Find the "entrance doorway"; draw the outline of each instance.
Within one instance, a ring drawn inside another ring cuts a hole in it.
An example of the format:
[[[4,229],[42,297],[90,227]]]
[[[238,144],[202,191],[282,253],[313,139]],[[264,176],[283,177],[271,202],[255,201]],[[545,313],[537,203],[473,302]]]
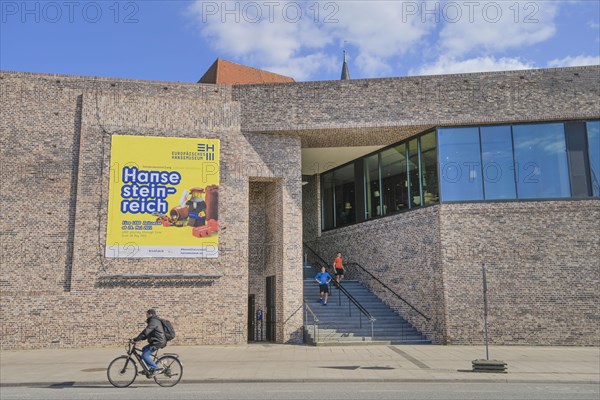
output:
[[[249,342],[257,340],[256,335],[256,328],[257,330],[256,321],[256,303],[254,294],[250,294],[248,297],[248,340]]]
[[[275,342],[282,339],[283,331],[277,316],[283,298],[280,287],[277,287],[276,282],[281,286],[281,266],[283,262],[283,193],[281,181],[249,181],[249,210],[248,249],[248,296],[254,295],[253,301],[249,296],[248,311],[248,340],[263,341]],[[257,321],[257,313],[262,310],[262,321]]]
[[[275,304],[276,282],[275,276],[270,276],[266,278],[266,341],[272,342],[276,342],[276,308]]]

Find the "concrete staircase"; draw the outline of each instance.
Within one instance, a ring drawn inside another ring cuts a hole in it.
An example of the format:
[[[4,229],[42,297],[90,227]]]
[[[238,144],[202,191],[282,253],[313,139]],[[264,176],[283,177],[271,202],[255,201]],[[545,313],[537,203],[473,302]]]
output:
[[[373,323],[373,337],[371,331],[371,323],[332,283],[328,304],[324,306],[319,303],[319,286],[315,280],[305,279],[304,284],[304,300],[317,317],[319,324],[314,324],[312,314],[305,310],[307,316],[305,330],[307,343],[318,345],[379,344],[432,344],[429,340],[370,291],[357,281],[345,280],[341,283],[359,303],[376,319]]]

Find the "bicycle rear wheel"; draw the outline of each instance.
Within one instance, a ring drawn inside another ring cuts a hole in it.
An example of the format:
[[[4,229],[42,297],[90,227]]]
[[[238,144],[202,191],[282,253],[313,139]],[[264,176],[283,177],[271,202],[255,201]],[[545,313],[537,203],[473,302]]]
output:
[[[177,357],[171,356],[161,356],[158,361],[157,364],[159,367],[165,369],[160,373],[155,375],[154,378],[155,382],[161,386],[166,387],[170,387],[176,385],[181,380],[183,372],[183,367],[181,363]]]
[[[113,386],[121,388],[130,386],[135,381],[138,372],[137,365],[131,357],[125,356],[120,356],[113,360],[109,365],[107,372],[107,376],[109,381]]]

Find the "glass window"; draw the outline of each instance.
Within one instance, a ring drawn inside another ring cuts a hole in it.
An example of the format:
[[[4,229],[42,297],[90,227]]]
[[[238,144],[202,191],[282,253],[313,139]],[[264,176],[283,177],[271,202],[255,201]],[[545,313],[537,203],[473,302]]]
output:
[[[419,178],[419,162],[418,145],[418,141],[419,140],[415,139],[408,142],[409,152],[408,173],[409,171],[410,205],[412,207],[417,207],[422,205],[421,188],[421,182]]]
[[[425,205],[430,204],[437,203],[439,199],[438,184],[438,176],[436,136],[434,131],[424,135],[420,138],[421,148],[421,174],[424,202]]]
[[[516,193],[514,169],[513,154],[512,135],[510,126],[490,126],[480,128],[485,198],[486,200],[505,199],[516,199]]]
[[[587,124],[587,134],[589,154],[590,173],[592,186],[592,192],[594,197],[600,197],[600,121],[589,121]]]
[[[387,215],[408,208],[408,182],[406,152],[406,144],[402,144],[385,150],[381,152],[381,177],[382,181],[381,206],[376,210],[378,215]]]
[[[518,197],[522,199],[533,198],[549,198],[570,197],[569,175],[565,140],[564,127],[562,123],[550,123],[548,124],[522,125],[513,125],[514,150],[517,175],[517,189]]]
[[[338,169],[334,170],[335,190],[335,226],[339,227],[356,222],[355,186],[354,164],[350,164],[346,166]]]
[[[483,200],[483,185],[482,180],[479,135],[479,128],[467,127],[469,128],[442,128],[438,130],[438,142],[440,158],[440,169],[442,200],[447,201],[474,200]]]
[[[374,154],[364,159],[365,189],[365,219],[370,219],[378,215],[377,210],[381,210],[380,198],[381,200],[381,195],[379,171],[379,154]]]
[[[323,174],[321,178],[321,182],[322,214],[322,229],[324,230],[331,229],[335,227],[334,222],[334,185],[333,172],[328,172]]]

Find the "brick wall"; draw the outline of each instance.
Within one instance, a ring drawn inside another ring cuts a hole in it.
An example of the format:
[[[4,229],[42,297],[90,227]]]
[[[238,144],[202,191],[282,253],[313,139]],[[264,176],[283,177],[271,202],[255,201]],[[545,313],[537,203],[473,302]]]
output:
[[[440,254],[439,223],[439,205],[324,232],[314,243],[316,251],[332,265],[336,252],[341,252],[346,263],[357,262],[431,320],[427,321],[398,298],[357,267],[348,266],[346,279],[359,279],[387,304],[399,313],[436,343],[445,343],[446,339],[445,325],[444,292]]]
[[[305,147],[328,147],[390,144],[426,130],[433,126],[574,119],[597,117],[600,106],[599,66],[429,76],[294,83],[271,85],[246,85],[234,87],[232,97],[241,103],[241,123],[243,131],[300,134]]]
[[[437,343],[479,343],[481,323],[477,290],[479,261],[460,249],[475,242],[482,249],[497,249],[499,264],[490,269],[491,340],[497,343],[589,344],[598,339],[598,296],[597,239],[598,201],[441,205],[319,234],[319,187],[301,189],[300,148],[391,143],[437,125],[448,125],[597,118],[600,107],[599,66],[528,71],[230,87],[225,86],[8,72],[0,72],[0,184],[4,228],[0,230],[1,348],[111,345],[136,333],[143,327],[144,310],[152,306],[176,323],[179,344],[220,343],[244,343],[246,338],[248,288],[259,285],[250,277],[264,261],[264,273],[277,276],[278,341],[295,342],[301,341],[302,311],[302,213],[305,209],[305,238],[318,242],[319,251],[329,259],[339,249],[349,258],[382,275],[395,290],[433,319],[426,323],[364,276],[363,281]],[[220,235],[220,257],[215,260],[104,259],[110,144],[111,134],[217,138],[221,140],[220,222],[228,228]],[[223,273],[225,277],[208,281],[149,281],[136,284],[105,284],[101,275],[133,272]],[[265,231],[256,234],[251,204],[262,199]],[[517,270],[507,267],[511,253],[522,239],[523,248]],[[253,261],[249,242],[265,242],[264,259]],[[263,185],[256,193],[250,190],[255,181]]]
[[[302,188],[303,236],[303,240],[305,242],[314,240],[320,233],[320,194],[318,193],[319,183],[319,174],[311,176],[303,175],[302,180],[307,184],[303,184]]]
[[[600,199],[571,201],[542,201],[453,204],[437,205],[351,226],[324,232],[313,242],[321,255],[330,260],[339,249],[347,261],[357,261],[400,295],[433,319],[428,323],[392,296],[370,277],[354,267],[349,269],[348,277],[358,279],[368,286],[385,302],[406,318],[436,343],[461,344],[483,344],[483,303],[481,266],[484,262],[487,270],[489,305],[489,341],[496,344],[579,345],[599,346],[598,306],[600,298]]]
[[[1,243],[2,279],[1,315],[2,349],[112,345],[136,334],[142,329],[145,309],[153,307],[173,321],[178,333],[176,344],[244,343],[246,339],[248,284],[249,180],[258,176],[279,181],[279,196],[274,200],[281,209],[278,230],[281,256],[276,261],[281,268],[281,292],[277,306],[283,322],[278,342],[297,342],[303,319],[294,312],[297,303],[288,299],[289,293],[301,291],[301,251],[288,251],[283,258],[285,244],[301,234],[301,184],[299,173],[293,174],[281,165],[283,159],[300,171],[300,141],[293,137],[265,137],[240,131],[239,103],[231,101],[229,88],[221,86],[86,78],[2,72],[0,78],[2,134],[1,165],[3,214],[13,219],[2,231]],[[107,259],[103,257],[106,229],[111,134],[217,138],[221,140],[220,223],[228,228],[220,234],[220,255],[218,259]],[[106,283],[100,278],[106,273],[222,273],[225,277],[212,280],[171,281],[154,279],[133,284],[124,282]]]
[[[485,263],[487,271],[489,304],[489,339],[492,344],[600,345],[599,315],[600,291],[600,200],[581,200],[577,201],[545,201],[475,204],[450,204],[441,206],[440,226],[447,319],[448,342],[460,344],[482,343],[483,337],[483,314],[481,264]]]

